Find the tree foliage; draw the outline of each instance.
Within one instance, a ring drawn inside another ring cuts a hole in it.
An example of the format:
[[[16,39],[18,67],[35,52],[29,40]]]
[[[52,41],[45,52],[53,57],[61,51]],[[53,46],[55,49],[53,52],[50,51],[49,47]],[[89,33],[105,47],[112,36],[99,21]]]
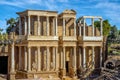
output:
[[[8,26],[6,30],[6,32],[9,34],[16,26],[17,28],[18,18],[14,19],[16,18],[10,18],[10,19],[6,21],[6,22]]]
[[[102,27],[103,25],[103,34],[104,36],[108,36],[111,28],[111,26],[108,20],[104,20],[103,23]],[[94,23],[95,27],[97,27],[100,31],[100,21],[95,21]]]

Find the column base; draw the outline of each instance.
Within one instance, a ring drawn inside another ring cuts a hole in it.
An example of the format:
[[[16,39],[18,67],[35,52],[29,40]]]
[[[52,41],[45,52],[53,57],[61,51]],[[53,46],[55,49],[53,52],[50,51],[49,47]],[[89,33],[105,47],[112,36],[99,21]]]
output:
[[[15,76],[16,74],[16,72],[10,72],[9,74],[9,78],[8,76],[9,80],[16,80]]]
[[[63,77],[66,76],[66,69],[60,69],[60,72],[59,75],[61,79]]]

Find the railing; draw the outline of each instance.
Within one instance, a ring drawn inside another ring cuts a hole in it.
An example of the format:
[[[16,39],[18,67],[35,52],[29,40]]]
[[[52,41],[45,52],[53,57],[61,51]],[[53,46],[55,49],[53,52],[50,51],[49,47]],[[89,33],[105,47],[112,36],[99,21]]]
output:
[[[27,40],[58,40],[58,36],[27,36]]]
[[[63,36],[63,41],[77,41],[77,40],[76,36]]]
[[[84,37],[83,35],[82,37],[78,37],[78,40],[89,41],[102,41],[103,40],[103,36],[86,36]]]

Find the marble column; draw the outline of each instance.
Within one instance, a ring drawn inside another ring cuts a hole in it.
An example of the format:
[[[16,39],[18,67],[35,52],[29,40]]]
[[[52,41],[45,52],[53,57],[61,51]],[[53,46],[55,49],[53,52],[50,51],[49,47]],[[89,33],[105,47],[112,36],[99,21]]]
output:
[[[57,23],[58,25],[57,21],[57,17],[55,17],[55,22],[56,20],[55,24],[56,23],[55,27],[56,31],[55,29],[56,33],[56,37],[58,34],[58,28],[57,30],[58,26]]]
[[[86,49],[83,45],[83,68],[86,68]]]
[[[63,69],[67,68],[66,67],[66,62],[65,64],[66,59],[64,58],[66,57],[65,54],[66,51],[64,46],[63,49]]]
[[[92,34],[93,32],[92,36],[96,35],[95,34],[94,23],[94,18],[92,18]]]
[[[74,70],[76,70],[76,46],[72,48],[74,48]]]
[[[21,65],[22,62],[21,57],[22,59],[21,50],[21,46],[19,46],[19,70],[21,70],[21,69],[22,63]]]
[[[24,32],[24,35],[27,35],[27,23],[26,16],[24,16],[24,21],[25,19],[24,24],[24,28],[25,26],[24,30],[25,28]]]
[[[59,65],[58,58],[59,60],[58,55],[58,47],[56,47],[55,57],[56,55],[55,59],[56,63],[55,61],[55,66],[56,68],[54,69],[58,70]]]
[[[46,32],[48,37],[49,35],[49,17],[47,15],[46,20],[47,18],[47,23],[46,30],[47,28]]]
[[[102,47],[100,47],[100,67],[102,67]]]
[[[28,71],[31,71],[31,47],[28,47]]]
[[[49,71],[50,67],[50,56],[49,47],[47,47],[47,56],[46,54],[47,58],[47,66],[46,64],[47,68],[47,71]]]
[[[94,46],[92,46],[92,59],[93,65],[92,63],[94,69],[95,65],[95,55]]]
[[[101,18],[100,21],[100,27],[101,25],[100,29],[101,33],[100,31],[102,37],[103,35],[103,22]]]
[[[37,66],[37,71],[41,71],[41,56],[40,47],[37,47],[37,56],[38,54],[37,60],[38,58],[37,63],[38,61]]]
[[[13,44],[11,46],[11,72],[15,72],[15,59],[14,46],[14,41]]]
[[[56,32],[55,27],[55,18],[53,18],[53,35],[54,37]]]
[[[41,34],[40,25],[40,16],[38,14],[37,19],[38,26],[36,27],[38,27],[37,31],[37,35],[41,35],[40,32]]]
[[[61,47],[60,57],[61,59],[60,58],[61,62],[61,70],[63,67],[63,51]]]
[[[81,36],[81,24],[80,21],[78,27],[79,25],[79,36]]]
[[[83,35],[85,38],[86,35],[86,31],[85,33],[86,27],[85,17],[83,20],[84,25],[83,23]]]
[[[28,54],[26,50],[26,46],[25,45],[24,49],[25,61],[24,63],[25,67],[24,68],[26,72],[27,70],[27,63],[28,65],[27,61],[28,57],[27,59],[27,54]]]
[[[74,36],[76,36],[76,18],[74,18]]]
[[[63,36],[65,36],[66,29],[65,28],[65,18],[63,18]]]
[[[79,67],[81,67],[81,47],[79,47]]]
[[[30,21],[31,23],[30,18],[30,14],[28,17],[28,35],[31,35],[31,28],[30,25],[31,27],[30,23],[31,25]]]
[[[56,60],[55,62],[56,56],[55,51],[55,47],[53,47],[53,68],[55,71],[56,65]]]
[[[22,29],[21,22],[21,17],[19,17],[19,35],[23,34],[22,33]]]

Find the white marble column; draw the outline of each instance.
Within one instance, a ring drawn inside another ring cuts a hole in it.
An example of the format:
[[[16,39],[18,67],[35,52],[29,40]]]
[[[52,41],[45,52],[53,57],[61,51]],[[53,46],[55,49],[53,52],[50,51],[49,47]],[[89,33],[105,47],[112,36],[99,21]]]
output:
[[[92,59],[93,65],[92,63],[93,67],[94,69],[95,63],[95,53],[94,46],[92,46]]]
[[[60,57],[61,59],[60,58],[61,62],[61,70],[63,67],[63,51],[61,47]]]
[[[21,50],[21,46],[19,46],[19,70],[21,70],[21,69],[22,63],[21,65],[22,62],[21,57],[22,59]]]
[[[66,67],[66,62],[65,64],[66,59],[64,58],[66,57],[65,54],[66,51],[64,46],[63,49],[63,69],[67,68]]]
[[[24,32],[24,35],[27,35],[27,23],[26,16],[24,16],[24,21],[25,19],[24,24],[24,28],[25,26],[24,30],[25,28]]]
[[[55,18],[53,18],[53,35],[54,37],[56,32],[55,27]]]
[[[92,18],[92,34],[93,32],[92,36],[96,35],[95,34],[94,23],[94,18]]]
[[[31,47],[28,47],[28,71],[31,71]]]
[[[55,59],[56,63],[55,61],[55,67],[57,68],[55,68],[57,72],[59,65],[58,58],[59,60],[58,55],[58,47],[56,47],[56,48],[55,57],[56,55]]]
[[[86,49],[83,45],[83,67],[86,68]]]
[[[76,18],[74,18],[74,36],[76,36]]]
[[[47,15],[46,20],[47,18],[47,23],[46,21],[47,25],[46,27],[47,31],[46,29],[47,36],[49,36],[49,17]]]
[[[13,44],[11,46],[11,72],[15,72],[15,59],[14,46],[14,41]]]
[[[102,47],[100,47],[100,67],[102,67]]]
[[[81,47],[79,47],[79,67],[81,67]]]
[[[103,35],[103,22],[101,18],[100,21],[100,27],[101,25],[100,29],[101,33],[100,31],[102,37]]]
[[[85,33],[86,27],[85,17],[83,20],[83,36],[86,36],[86,31]]]
[[[27,59],[27,54],[28,54],[26,50],[26,46],[25,45],[24,49],[25,61],[24,63],[25,67],[24,68],[26,72],[27,70],[27,63],[28,65],[27,61],[28,57]]]
[[[31,25],[30,21],[31,23],[30,18],[30,14],[28,17],[28,35],[31,35],[31,28],[30,25],[31,27],[30,23]]]
[[[38,58],[37,56],[38,61],[37,59],[38,64],[37,62],[38,67],[37,65],[37,71],[41,71],[41,56],[40,47],[37,47],[37,52]]]
[[[65,18],[63,18],[63,36],[65,36],[66,29],[65,28]]]
[[[53,47],[53,56],[52,54],[53,58],[53,69],[55,70],[56,63],[55,62],[56,56],[55,51],[55,47]]]
[[[81,36],[81,20],[78,24],[79,28],[79,36]]]
[[[47,58],[47,66],[46,64],[47,68],[47,71],[49,71],[50,67],[50,56],[49,47],[47,47],[47,56],[46,54]]]
[[[19,35],[23,34],[22,33],[22,29],[21,22],[21,17],[19,17]]]
[[[55,27],[56,31],[55,29],[56,33],[56,37],[58,34],[58,27],[57,23],[58,25],[57,21],[57,17],[55,17],[55,22],[56,20],[55,24],[56,23]]]
[[[37,31],[37,35],[41,35],[40,32],[41,34],[40,25],[40,16],[38,14],[37,19],[38,26],[36,27],[38,27]]]
[[[74,70],[76,70],[76,46],[72,48],[74,48]]]

